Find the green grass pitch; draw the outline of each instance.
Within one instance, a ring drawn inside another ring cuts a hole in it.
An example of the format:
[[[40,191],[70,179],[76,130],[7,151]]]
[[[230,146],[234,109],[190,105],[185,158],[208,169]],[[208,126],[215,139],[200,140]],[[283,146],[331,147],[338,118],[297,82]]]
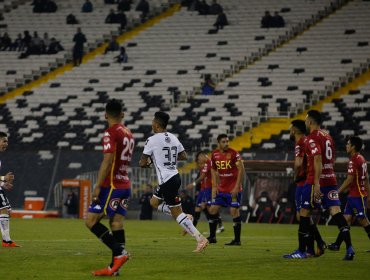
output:
[[[370,254],[365,251],[370,249],[370,243],[363,229],[359,227],[353,227],[351,231],[356,254],[354,262],[343,262],[344,248],[339,252],[327,251],[322,257],[302,260],[284,260],[282,254],[290,252],[297,247],[297,225],[242,224],[242,247],[224,247],[224,243],[231,240],[233,236],[232,223],[225,223],[226,231],[218,235],[218,243],[208,246],[204,254],[191,253],[197,243],[189,236],[181,236],[181,229],[175,221],[146,221],[126,220],[125,224],[126,236],[126,246],[132,257],[124,266],[118,279],[152,279],[159,280],[196,279],[203,280],[233,279],[285,279],[365,279],[369,273]],[[82,220],[64,219],[35,219],[31,220],[11,219],[11,237],[24,247],[20,248],[0,248],[0,280],[35,279],[93,279],[91,271],[108,265],[111,257],[109,250],[86,229]],[[334,241],[338,229],[333,226],[318,226],[326,242]],[[203,232],[209,230],[206,222],[200,222],[198,228]]]

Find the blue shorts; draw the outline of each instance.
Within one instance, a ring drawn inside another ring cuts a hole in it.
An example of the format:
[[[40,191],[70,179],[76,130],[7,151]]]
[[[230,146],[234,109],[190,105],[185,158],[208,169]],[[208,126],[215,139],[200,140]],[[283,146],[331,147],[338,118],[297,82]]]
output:
[[[104,212],[108,217],[113,217],[115,213],[120,215],[125,216],[127,212],[129,198],[131,197],[131,189],[114,189],[103,187],[100,189],[100,193],[98,197],[99,200],[99,204],[91,203],[87,212],[100,214]]]
[[[302,193],[303,187],[301,186],[296,186],[295,198],[296,210],[298,212],[299,212],[301,208],[302,198]]]
[[[316,201],[314,197],[314,185],[310,184],[305,184],[302,188],[302,193],[301,208],[308,209],[319,208],[323,207],[321,208],[327,209],[333,206],[341,206],[338,193],[337,189],[337,186],[331,186],[321,187],[320,190],[321,191],[323,195],[321,199],[321,201]]]
[[[344,215],[356,216],[358,218],[365,218],[366,216],[366,205],[367,197],[348,197],[344,212]]]
[[[224,207],[228,207],[239,208],[242,196],[242,194],[240,191],[237,196],[236,200],[233,200],[231,194],[229,193],[218,193],[215,198],[212,202],[212,205],[218,205]]]
[[[206,205],[211,205],[212,201],[212,188],[207,188],[199,192],[197,197],[196,206],[199,207],[204,203],[208,204]]]

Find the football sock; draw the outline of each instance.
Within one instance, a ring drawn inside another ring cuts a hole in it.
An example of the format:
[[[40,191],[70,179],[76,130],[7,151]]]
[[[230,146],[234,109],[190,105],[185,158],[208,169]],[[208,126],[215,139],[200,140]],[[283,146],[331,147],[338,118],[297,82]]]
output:
[[[176,220],[180,226],[184,228],[184,230],[192,236],[196,238],[197,241],[201,240],[202,236],[198,230],[195,227],[192,222],[187,216],[185,213],[181,213],[176,219]]]
[[[211,215],[210,213],[209,218],[210,216],[209,222],[210,234],[210,238],[215,238],[216,236],[217,224],[218,218],[218,214],[214,215]]]
[[[168,215],[172,216],[169,206],[164,202],[162,203],[158,206],[158,211],[161,212],[162,212]]]
[[[0,214],[0,225],[2,236],[3,241],[11,241],[10,235],[9,222],[9,215],[7,214]]]
[[[200,217],[201,213],[202,212],[195,212],[194,215],[193,225],[196,226]]]
[[[207,221],[209,220],[209,213],[207,207],[203,209],[203,211],[206,217]]]
[[[120,230],[112,231],[112,234],[117,244],[118,243],[123,249],[125,246],[125,233],[124,229],[122,229]]]
[[[320,233],[316,224],[311,224],[312,236],[313,234],[314,239],[317,243],[318,244],[322,244],[324,242],[322,238]]]
[[[313,242],[313,237],[310,233],[311,226],[310,223],[310,217],[306,217],[300,216],[299,230],[298,232],[299,246],[299,250],[302,252],[306,252],[306,246],[310,251],[311,242],[311,238]]]
[[[217,222],[219,227],[222,227],[223,225],[223,223],[222,218],[220,214],[218,214],[218,221]]]
[[[336,214],[333,217],[333,219],[337,226],[343,239],[346,244],[346,248],[352,246],[350,232],[350,228],[347,223],[342,213],[341,212]]]
[[[241,218],[240,216],[236,218],[233,218],[233,222],[234,224],[233,223],[234,235],[234,239],[235,241],[240,242],[241,228]]]
[[[370,224],[365,227],[364,228],[370,240]]]
[[[343,236],[342,232],[339,232],[337,236],[337,238],[335,242],[336,245],[340,246],[342,244],[343,240]]]
[[[114,256],[117,256],[121,254],[121,249],[120,244],[116,243],[115,239],[111,233],[110,232],[108,228],[99,222],[98,222],[90,229],[92,233],[98,237],[106,246],[112,250]]]

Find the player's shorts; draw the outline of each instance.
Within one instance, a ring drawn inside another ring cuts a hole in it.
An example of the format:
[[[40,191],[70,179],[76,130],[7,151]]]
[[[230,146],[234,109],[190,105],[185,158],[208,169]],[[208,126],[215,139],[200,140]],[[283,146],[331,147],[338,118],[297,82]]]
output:
[[[218,205],[224,207],[228,207],[239,208],[240,206],[242,195],[242,194],[243,193],[239,192],[236,199],[233,200],[231,194],[229,193],[218,193],[215,198],[212,202],[212,205]]]
[[[341,206],[337,189],[337,186],[329,186],[321,187],[320,190],[323,195],[321,199],[321,201],[316,201],[314,197],[314,185],[310,184],[305,184],[302,188],[302,193],[301,208],[308,209],[319,208],[317,209],[322,208],[327,209],[333,206]]]
[[[211,205],[212,201],[212,188],[207,188],[203,190],[201,190],[198,194],[196,204],[197,207],[199,207],[204,203],[206,203],[206,205]]]
[[[298,212],[300,211],[302,202],[302,195],[303,187],[301,186],[296,186],[295,198],[296,210]]]
[[[104,187],[100,188],[100,193],[98,197],[99,201],[99,204],[91,203],[87,212],[100,214],[104,212],[108,217],[112,217],[115,214],[119,214],[125,216],[127,212],[129,199],[131,196],[131,189],[115,189]]]
[[[164,200],[166,204],[170,207],[182,206],[181,205],[181,199],[178,194],[178,191],[181,185],[181,178],[179,174],[176,174],[167,181],[161,185],[158,186],[154,192],[153,196],[154,196],[159,199]]]
[[[366,205],[367,197],[349,197],[348,196],[347,201],[344,211],[344,215],[348,215],[355,216],[358,218],[362,218],[366,217]]]
[[[0,190],[0,209],[4,209],[5,208],[10,209],[11,207],[8,199],[5,194],[3,190]]]

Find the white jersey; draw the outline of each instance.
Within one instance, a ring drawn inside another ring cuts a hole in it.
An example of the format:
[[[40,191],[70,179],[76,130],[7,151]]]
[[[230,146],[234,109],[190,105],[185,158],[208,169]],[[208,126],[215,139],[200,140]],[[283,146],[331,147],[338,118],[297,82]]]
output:
[[[172,177],[178,173],[177,166],[177,158],[178,154],[184,151],[184,148],[176,136],[175,137],[172,133],[167,132],[157,133],[147,139],[144,149],[143,154],[150,156],[156,169],[157,176],[160,186],[167,181]]]

